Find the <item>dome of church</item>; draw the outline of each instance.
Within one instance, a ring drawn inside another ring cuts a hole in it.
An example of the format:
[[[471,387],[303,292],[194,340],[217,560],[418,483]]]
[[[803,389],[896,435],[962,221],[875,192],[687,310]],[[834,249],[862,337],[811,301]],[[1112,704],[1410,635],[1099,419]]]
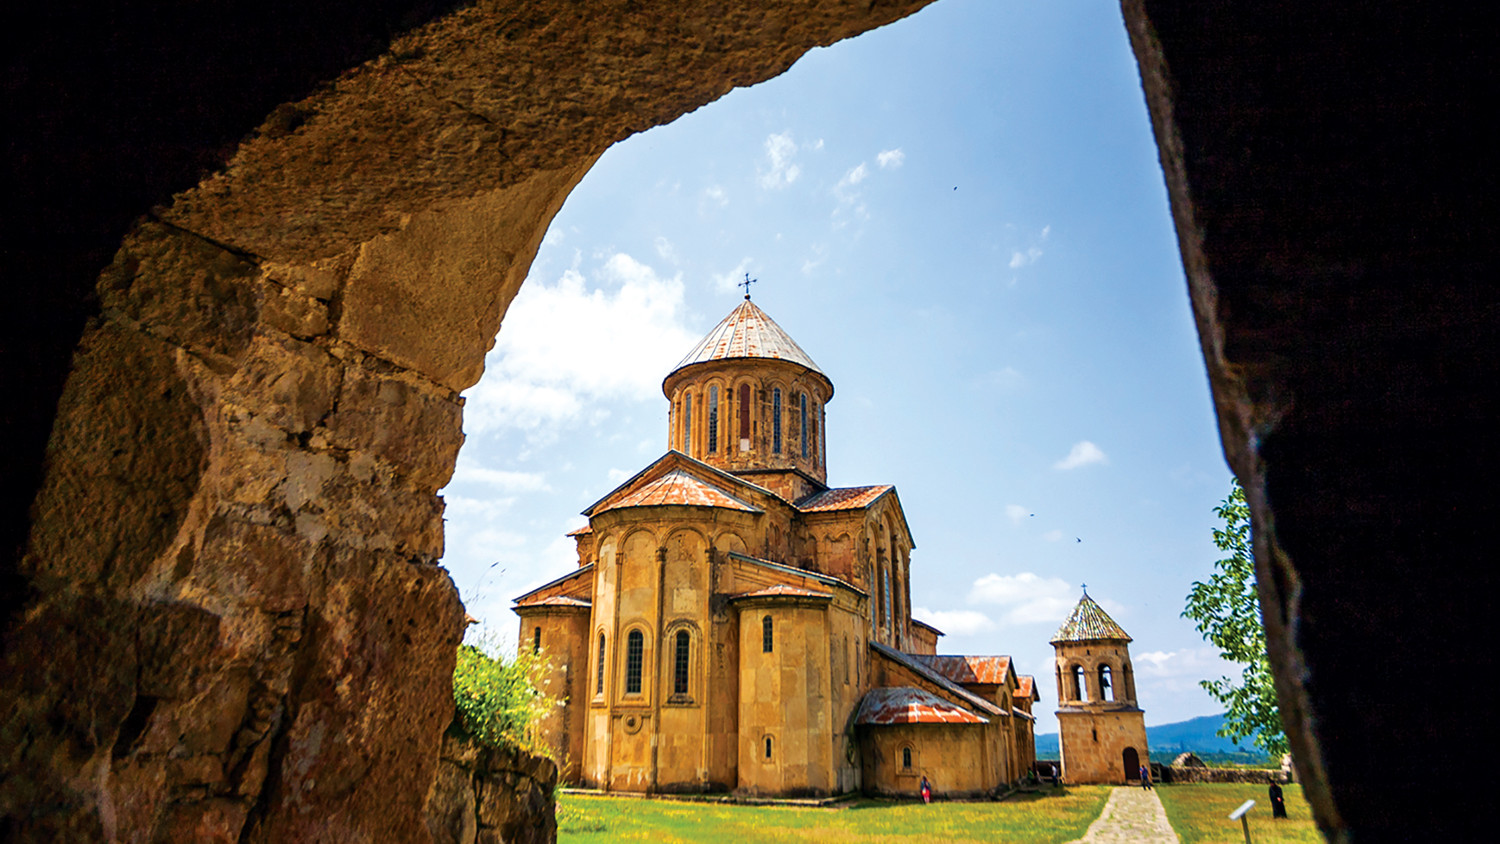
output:
[[[673,370],[672,374],[693,365],[730,359],[758,358],[790,361],[827,378],[825,374],[798,344],[774,321],[762,310],[747,298],[700,341]]]

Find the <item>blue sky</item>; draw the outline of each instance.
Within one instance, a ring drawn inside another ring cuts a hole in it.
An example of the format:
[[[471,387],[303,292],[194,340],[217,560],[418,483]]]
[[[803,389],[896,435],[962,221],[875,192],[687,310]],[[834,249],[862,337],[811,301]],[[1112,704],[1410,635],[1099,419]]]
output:
[[[1050,637],[1076,601],[1082,582],[1132,636],[1140,700],[1151,725],[1218,711],[1195,683],[1227,669],[1179,615],[1190,584],[1211,572],[1213,508],[1230,487],[1137,71],[1116,4],[1100,2],[1014,3],[943,0],[909,19],[805,56],[788,73],[613,146],[558,213],[487,360],[486,377],[466,394],[466,442],[447,499],[447,565],[471,611],[494,634],[515,641],[511,598],[570,569],[577,561],[565,532],[586,523],[579,511],[666,451],[667,412],[660,382],[692,345],[738,303],[743,273],[758,279],[753,297],[832,378],[837,392],[827,408],[829,481],[836,486],[894,483],[913,531],[913,613],[947,631],[943,652],[1010,654],[1042,689],[1040,732],[1055,730]]]

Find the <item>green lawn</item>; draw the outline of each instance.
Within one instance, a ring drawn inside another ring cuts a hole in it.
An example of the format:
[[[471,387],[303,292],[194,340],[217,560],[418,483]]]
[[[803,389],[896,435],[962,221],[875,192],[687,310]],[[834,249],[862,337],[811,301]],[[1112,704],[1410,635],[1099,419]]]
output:
[[[1256,844],[1271,842],[1290,842],[1320,844],[1323,840],[1316,827],[1299,785],[1283,786],[1289,818],[1282,820],[1272,820],[1266,785],[1252,784],[1181,784],[1159,786],[1156,790],[1174,829],[1185,844],[1242,844],[1244,838],[1240,822],[1227,820],[1227,815],[1249,798],[1258,802],[1249,814],[1251,840]]]
[[[822,844],[845,842],[899,842],[903,844],[961,844],[1002,840],[1016,844],[1056,844],[1080,837],[1101,811],[1110,790],[1106,787],[1073,787],[1015,796],[1003,802],[962,803],[936,802],[928,806],[910,802],[860,800],[840,808],[755,807],[720,804],[560,794],[558,800],[559,844],[581,844],[585,842],[648,841],[658,844],[685,842],[718,842],[722,844],[757,844],[761,842],[815,842]]]

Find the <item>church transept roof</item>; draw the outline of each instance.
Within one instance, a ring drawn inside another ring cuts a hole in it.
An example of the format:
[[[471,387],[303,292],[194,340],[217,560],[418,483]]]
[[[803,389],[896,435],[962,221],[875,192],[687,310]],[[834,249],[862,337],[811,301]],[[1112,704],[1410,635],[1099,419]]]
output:
[[[736,358],[764,358],[790,361],[827,377],[798,344],[762,310],[746,299],[703,338],[673,370],[675,372],[693,364]]]
[[[890,485],[867,486],[829,489],[807,496],[795,505],[801,512],[824,512],[866,508],[882,495],[894,488]]]
[[[888,725],[922,723],[983,724],[988,723],[988,719],[949,702],[933,694],[914,687],[872,688],[862,699],[855,721],[859,725]]]
[[[1131,637],[1085,592],[1069,617],[1052,637],[1049,643],[1073,642],[1097,640],[1119,640],[1127,642],[1132,641]]]
[[[999,685],[1007,683],[1012,658],[1005,656],[942,655],[908,654],[911,658],[922,662],[934,671],[954,682],[962,684],[992,684]]]
[[[762,510],[712,485],[682,469],[677,469],[669,472],[617,498],[608,499],[589,512],[591,516],[614,509],[668,505],[715,507],[758,513]]]

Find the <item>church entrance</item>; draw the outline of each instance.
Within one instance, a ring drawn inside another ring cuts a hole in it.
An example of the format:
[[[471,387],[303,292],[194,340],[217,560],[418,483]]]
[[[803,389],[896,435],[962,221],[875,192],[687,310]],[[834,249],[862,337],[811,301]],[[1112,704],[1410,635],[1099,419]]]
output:
[[[1126,747],[1122,754],[1122,762],[1125,773],[1125,777],[1127,781],[1139,781],[1139,776],[1140,761],[1138,753],[1134,747]]]

